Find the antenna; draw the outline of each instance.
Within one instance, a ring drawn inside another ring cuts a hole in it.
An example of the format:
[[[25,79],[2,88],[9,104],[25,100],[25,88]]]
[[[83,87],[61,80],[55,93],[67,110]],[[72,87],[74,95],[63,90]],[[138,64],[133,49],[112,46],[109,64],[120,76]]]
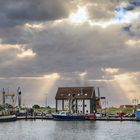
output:
[[[3,96],[3,107],[5,107],[5,91],[4,87],[2,92]]]
[[[17,90],[18,96],[18,107],[21,108],[21,91],[19,86]]]
[[[100,97],[100,87],[97,87],[98,91],[98,97]]]

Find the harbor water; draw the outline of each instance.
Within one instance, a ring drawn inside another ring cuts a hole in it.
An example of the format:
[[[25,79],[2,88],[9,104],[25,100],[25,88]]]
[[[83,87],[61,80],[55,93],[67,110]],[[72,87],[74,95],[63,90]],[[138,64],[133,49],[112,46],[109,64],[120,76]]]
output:
[[[86,121],[76,121],[78,122],[70,121],[57,121],[41,120],[29,121],[19,120],[21,121],[2,123],[0,123],[0,140],[139,140],[140,138],[140,122],[132,122],[126,121],[128,122],[110,121],[98,121],[94,122]]]

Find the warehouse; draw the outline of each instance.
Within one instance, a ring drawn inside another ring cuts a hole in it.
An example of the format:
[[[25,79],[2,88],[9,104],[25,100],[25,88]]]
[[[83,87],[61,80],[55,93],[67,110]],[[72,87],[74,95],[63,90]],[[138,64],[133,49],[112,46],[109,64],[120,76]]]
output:
[[[83,113],[83,114],[96,112],[97,108],[100,108],[100,97],[96,97],[95,92],[95,88],[93,87],[59,87],[57,91],[55,99],[56,99],[56,111],[65,111],[63,110],[69,111],[73,113]]]

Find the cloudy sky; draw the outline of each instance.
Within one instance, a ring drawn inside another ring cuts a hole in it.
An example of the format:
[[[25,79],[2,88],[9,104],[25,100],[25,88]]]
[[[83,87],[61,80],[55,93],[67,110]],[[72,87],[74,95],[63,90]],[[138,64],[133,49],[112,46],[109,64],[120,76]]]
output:
[[[140,99],[140,0],[21,0],[0,0],[0,89],[7,88],[12,92],[16,92],[17,87],[20,86],[22,91],[22,103],[26,105],[31,105],[35,103],[45,105],[46,97],[47,94],[48,105],[54,106],[54,99],[57,88],[64,86],[91,86],[100,87],[101,95],[107,97],[109,105],[127,104],[132,103],[132,99],[136,98]]]

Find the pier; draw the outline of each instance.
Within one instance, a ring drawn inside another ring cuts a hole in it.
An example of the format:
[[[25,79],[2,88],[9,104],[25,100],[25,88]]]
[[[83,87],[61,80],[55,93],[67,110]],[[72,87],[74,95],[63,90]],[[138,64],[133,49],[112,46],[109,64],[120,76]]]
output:
[[[38,119],[43,120],[53,120],[53,117],[39,116],[19,116],[18,115],[17,120],[34,120]]]
[[[139,121],[135,118],[121,118],[123,119],[117,118],[112,118],[100,117],[102,118],[97,118],[94,120],[89,120],[85,119],[85,121]],[[36,119],[45,120],[54,120],[52,116],[49,117],[45,116],[19,116],[18,115],[17,120],[38,120]]]

